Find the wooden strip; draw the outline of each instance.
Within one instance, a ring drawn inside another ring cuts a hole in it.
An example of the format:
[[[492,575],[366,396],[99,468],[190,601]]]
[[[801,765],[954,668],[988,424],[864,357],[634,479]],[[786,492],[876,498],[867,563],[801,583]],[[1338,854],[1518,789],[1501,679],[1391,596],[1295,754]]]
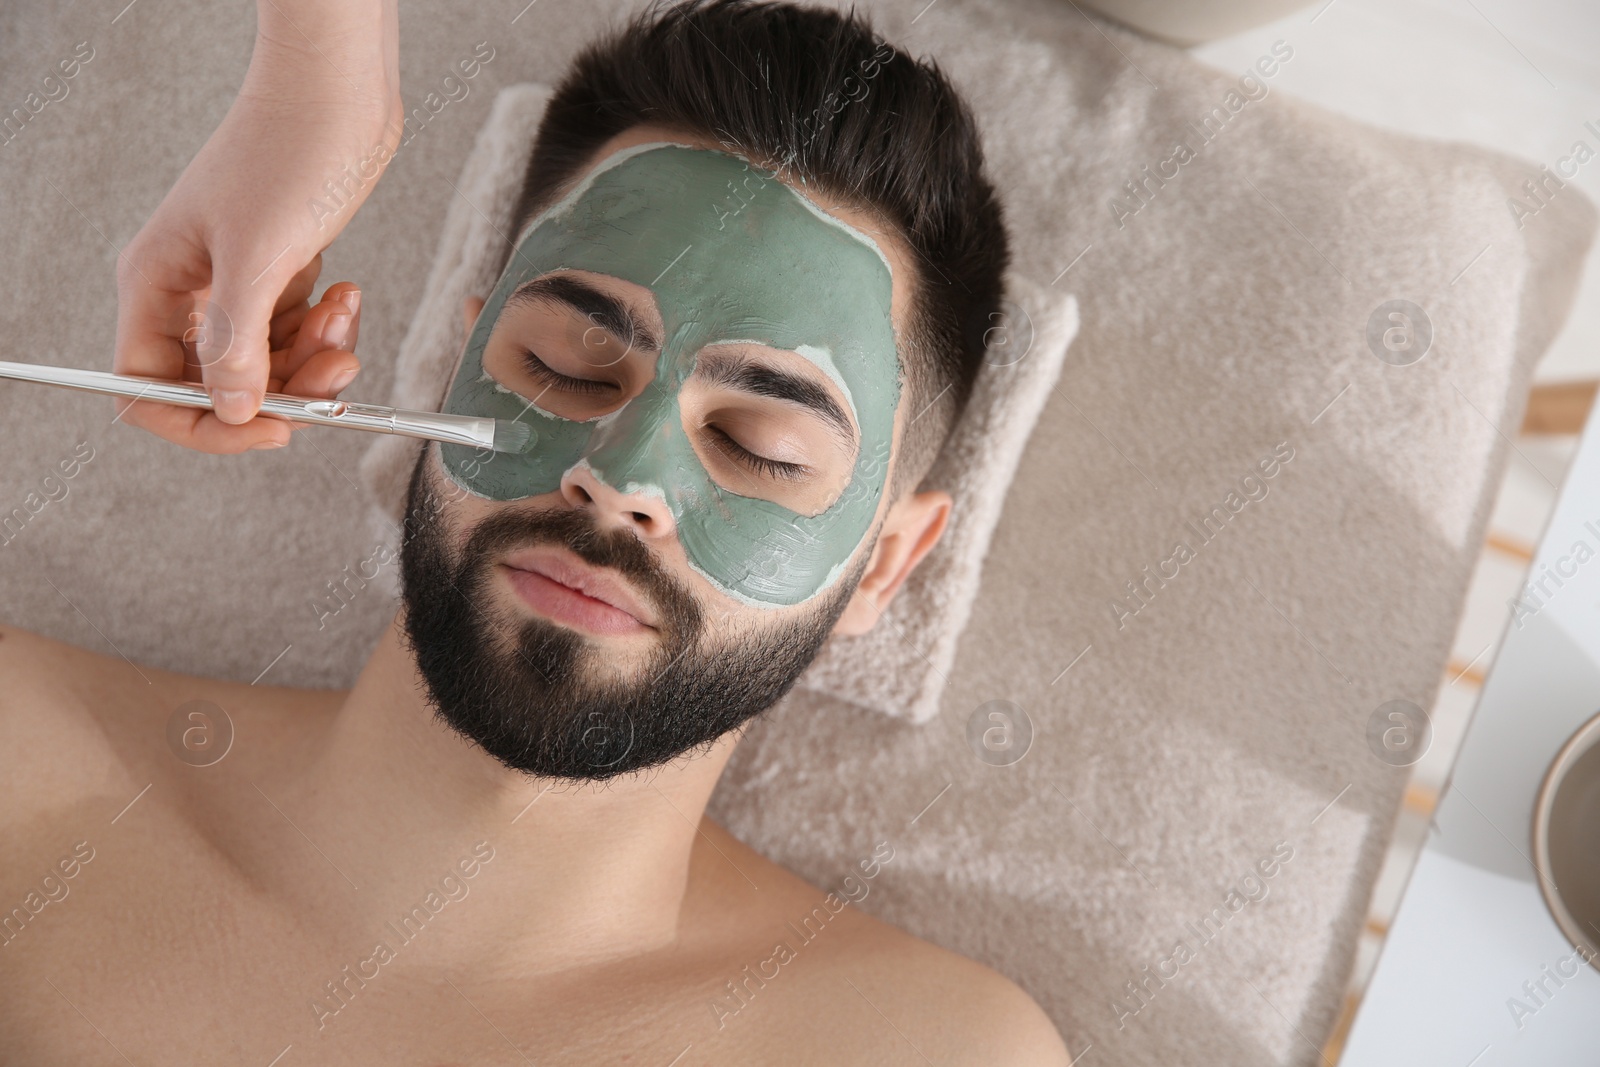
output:
[[[1515,558],[1525,563],[1531,563],[1534,557],[1534,546],[1494,530],[1490,530],[1485,540],[1485,548],[1490,549]]]
[[[1474,666],[1470,669],[1463,670],[1469,665],[1458,660],[1451,660],[1446,667],[1446,674],[1452,684],[1463,684],[1469,688],[1481,688],[1485,679],[1483,671]]]
[[[1439,798],[1437,791],[1411,782],[1407,787],[1403,797],[1403,806],[1421,815],[1431,816],[1436,807]]]
[[[1334,1064],[1338,1063],[1349,1035],[1360,1001],[1360,996],[1353,993],[1347,993],[1342,1003],[1339,1015],[1321,1052],[1321,1059],[1324,1064]]]
[[[1522,434],[1579,434],[1600,389],[1600,380],[1576,380],[1535,385],[1530,393],[1521,430]]]

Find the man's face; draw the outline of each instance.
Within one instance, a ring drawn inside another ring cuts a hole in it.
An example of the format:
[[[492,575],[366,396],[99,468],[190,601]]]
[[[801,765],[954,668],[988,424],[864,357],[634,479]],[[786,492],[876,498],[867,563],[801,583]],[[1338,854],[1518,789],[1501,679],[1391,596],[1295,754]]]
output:
[[[827,212],[773,176],[723,152],[633,131],[610,142],[570,194],[530,222],[472,330],[445,411],[525,422],[535,441],[523,455],[487,454],[451,444],[425,450],[413,476],[403,566],[407,629],[421,672],[444,719],[508,766],[545,776],[597,779],[647,767],[707,744],[775,702],[820,648],[862,575],[883,512],[903,380],[893,329],[906,296],[894,244],[867,235],[872,224],[837,207]]]

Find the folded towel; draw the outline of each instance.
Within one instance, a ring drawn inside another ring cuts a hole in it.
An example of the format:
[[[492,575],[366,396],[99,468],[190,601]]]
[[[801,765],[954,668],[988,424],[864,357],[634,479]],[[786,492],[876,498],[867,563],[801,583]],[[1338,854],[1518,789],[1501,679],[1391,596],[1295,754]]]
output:
[[[981,569],[1002,505],[1027,441],[1063,366],[1065,354],[1079,327],[1076,297],[1056,294],[1014,273],[1005,278],[1009,305],[990,331],[988,352],[967,406],[924,482],[925,487],[943,489],[953,496],[952,514],[941,541],[910,576],[875,627],[863,636],[832,638],[797,684],[802,687],[922,724],[935,717],[979,584]]]
[[[919,723],[933,718],[978,586],[982,562],[1018,461],[1078,329],[1077,302],[1013,274],[1007,276],[1008,307],[990,326],[988,352],[967,408],[924,483],[950,492],[955,504],[942,541],[907,581],[877,625],[866,636],[833,638],[799,681],[799,686]],[[463,169],[424,294],[399,353],[392,405],[437,411],[448,388],[461,343],[460,309],[464,296],[489,293],[497,278],[502,249],[515,234],[515,211],[529,155],[551,89],[541,84],[520,84],[501,91]],[[420,443],[403,437],[380,437],[360,463],[362,476],[375,499],[374,524],[389,532],[402,519],[406,487]]]

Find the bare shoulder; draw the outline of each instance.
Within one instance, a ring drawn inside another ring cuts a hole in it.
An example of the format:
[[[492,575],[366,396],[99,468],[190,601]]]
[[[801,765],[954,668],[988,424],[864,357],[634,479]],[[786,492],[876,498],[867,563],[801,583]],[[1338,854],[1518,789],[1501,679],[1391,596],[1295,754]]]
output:
[[[190,678],[133,662],[116,655],[107,655],[13,626],[0,624],[0,719],[7,730],[25,732],[31,736],[51,732],[62,735],[58,740],[84,742],[91,733],[104,742],[113,735],[105,729],[108,723],[125,723],[141,714],[156,715],[173,694],[186,692]]]
[[[704,827],[728,860],[761,886],[746,912],[721,910],[720,921],[763,930],[774,947],[741,972],[725,1005],[728,1012],[769,1019],[791,1008],[797,1024],[791,1029],[778,1020],[774,1030],[786,1042],[825,1041],[827,1048],[813,1048],[818,1062],[923,1062],[922,1055],[940,1063],[1029,1067],[1068,1067],[1071,1058],[1052,1020],[1025,990],[993,969],[934,944],[871,915],[836,892],[823,890],[745,845],[707,819]],[[814,1026],[817,1011],[831,1018],[828,1029]],[[791,992],[769,997],[785,984]],[[847,879],[858,892],[865,883]]]
[[[115,756],[105,734],[90,711],[92,679],[101,669],[93,653],[11,625],[0,626],[0,749],[7,753],[5,774],[0,776],[0,805],[9,817],[5,824],[25,829],[37,811],[54,809],[79,799],[86,789],[98,786],[115,776]]]
[[[81,708],[86,684],[104,671],[103,658],[82,648],[10,625],[0,624],[0,696],[0,720],[13,729],[29,724],[42,727],[70,720],[75,709]]]
[[[15,704],[26,698],[39,684],[89,653],[79,648],[9,624],[0,623],[0,675],[8,683],[0,692],[0,700]]]
[[[839,961],[838,970],[859,987],[860,998],[886,1017],[893,1017],[909,1038],[914,1031],[926,1039],[915,1041],[921,1051],[939,1050],[950,1064],[1002,1064],[1020,1067],[1067,1067],[1070,1056],[1053,1022],[1032,997],[1012,980],[983,964],[933,944],[881,920],[863,915],[871,940],[858,945]]]
[[[168,727],[175,712],[197,699],[225,708],[239,729],[251,729],[267,749],[268,728],[289,710],[325,708],[333,695],[321,691],[274,689],[193,676],[132,662],[116,654],[104,654],[10,625],[0,624],[0,750],[10,754],[0,778],[0,809],[26,823],[29,813],[104,795],[120,795],[136,777],[141,785],[183,767],[169,750]]]

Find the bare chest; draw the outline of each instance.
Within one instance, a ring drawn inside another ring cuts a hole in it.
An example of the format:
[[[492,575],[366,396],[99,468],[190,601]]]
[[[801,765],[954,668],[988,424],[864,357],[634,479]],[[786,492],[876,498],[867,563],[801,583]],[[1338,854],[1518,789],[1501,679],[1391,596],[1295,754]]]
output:
[[[625,964],[532,979],[495,977],[450,952],[451,908],[403,919],[378,915],[345,929],[331,928],[315,904],[289,907],[260,893],[182,826],[157,818],[154,804],[142,822],[125,815],[116,825],[72,811],[33,826],[0,888],[0,1044],[17,1063],[236,1062],[289,1067],[304,1064],[593,1064],[597,1063],[850,1062],[876,1043],[855,1033],[856,994],[833,972],[825,936],[806,942],[812,931],[775,923],[771,946],[711,953],[687,944]]]

